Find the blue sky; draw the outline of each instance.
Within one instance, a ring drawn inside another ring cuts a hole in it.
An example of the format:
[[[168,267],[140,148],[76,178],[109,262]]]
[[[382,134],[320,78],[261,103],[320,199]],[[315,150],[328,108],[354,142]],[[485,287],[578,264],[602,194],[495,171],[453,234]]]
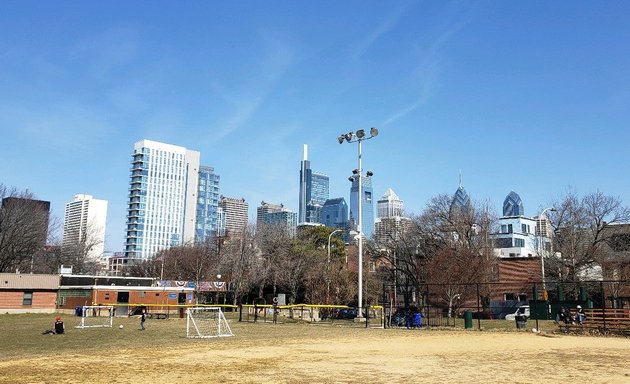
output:
[[[38,198],[52,202],[52,213],[62,219],[65,204],[78,192],[109,201],[106,247],[111,251],[122,251],[130,161],[134,142],[145,138],[184,146],[201,152],[202,164],[213,166],[221,176],[221,194],[232,197],[243,197],[250,203],[250,217],[263,199],[297,211],[302,144],[308,144],[312,169],[330,176],[331,197],[350,197],[348,177],[357,164],[357,144],[337,144],[339,134],[373,126],[380,130],[379,136],[363,144],[364,168],[374,171],[374,195],[379,198],[390,186],[404,201],[407,212],[420,213],[432,196],[456,191],[461,169],[464,186],[474,201],[490,200],[499,215],[504,197],[513,189],[523,198],[526,215],[534,215],[571,189],[583,194],[599,190],[630,203],[630,179],[627,175],[630,137],[630,2],[556,1],[315,1],[226,2],[212,1],[4,1],[0,21],[0,183],[35,193]]]

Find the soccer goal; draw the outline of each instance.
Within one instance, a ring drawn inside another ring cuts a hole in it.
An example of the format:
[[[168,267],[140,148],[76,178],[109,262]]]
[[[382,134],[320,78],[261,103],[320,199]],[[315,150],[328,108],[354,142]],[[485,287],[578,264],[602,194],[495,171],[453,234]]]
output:
[[[108,327],[112,327],[113,322],[114,310],[114,306],[82,306],[81,309],[81,323],[75,328],[85,328]]]
[[[219,307],[192,307],[187,309],[186,337],[191,338],[204,338],[221,337],[234,336],[222,311]]]

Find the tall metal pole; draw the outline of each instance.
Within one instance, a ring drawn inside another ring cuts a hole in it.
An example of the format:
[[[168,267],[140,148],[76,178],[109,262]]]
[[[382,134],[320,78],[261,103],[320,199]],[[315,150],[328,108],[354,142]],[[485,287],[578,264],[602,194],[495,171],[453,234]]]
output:
[[[362,198],[363,200],[362,191],[362,162],[361,139],[359,139],[358,142],[358,225],[357,229],[359,234],[358,253],[358,312],[357,316],[360,318],[364,316],[362,314],[363,302],[363,244],[362,221]]]
[[[540,248],[541,262],[541,272],[543,292],[543,298],[546,294],[545,270],[544,255],[544,243],[543,241],[544,237],[542,231],[542,222],[544,215],[547,210],[555,211],[555,208],[544,208],[539,217],[539,228],[540,244],[541,250]],[[545,231],[547,227],[545,223]]]

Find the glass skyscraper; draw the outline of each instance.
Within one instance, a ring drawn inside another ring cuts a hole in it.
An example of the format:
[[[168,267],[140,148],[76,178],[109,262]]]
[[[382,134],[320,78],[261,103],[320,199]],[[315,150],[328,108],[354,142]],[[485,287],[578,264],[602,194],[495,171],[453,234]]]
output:
[[[370,177],[361,177],[362,183],[362,202],[361,200],[362,208],[362,229],[363,235],[367,238],[371,238],[374,231],[374,220],[373,197],[372,185]],[[358,231],[358,203],[359,199],[358,192],[359,186],[358,177],[354,177],[352,183],[350,197],[350,220],[354,229]]]
[[[135,143],[132,161],[129,193],[128,198],[125,258],[147,260],[159,251],[176,245],[195,240],[195,228],[197,201],[195,197],[198,187],[200,153],[178,146],[147,140],[143,140]]]
[[[329,196],[329,177],[323,174],[313,172],[310,168],[310,162],[308,159],[308,147],[304,144],[304,155],[301,163],[300,176],[300,193],[298,219],[299,223],[321,223],[321,208]]]
[[[328,227],[333,228],[341,228],[345,229],[348,225],[348,209],[347,204],[344,198],[334,198],[326,201],[322,207],[321,214],[322,224]]]
[[[204,242],[217,235],[219,224],[219,216],[218,212],[219,202],[219,188],[220,176],[214,172],[214,168],[207,166],[200,166],[197,200],[196,225],[195,232],[195,242]]]

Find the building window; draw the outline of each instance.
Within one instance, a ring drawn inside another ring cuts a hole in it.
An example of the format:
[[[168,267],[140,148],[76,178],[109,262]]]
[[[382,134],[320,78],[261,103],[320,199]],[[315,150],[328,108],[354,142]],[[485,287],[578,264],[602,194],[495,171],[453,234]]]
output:
[[[525,246],[524,241],[524,239],[515,238],[514,241],[514,246],[517,247],[523,247]]]
[[[513,228],[512,224],[508,224],[508,232],[506,233],[513,233]]]
[[[516,300],[516,295],[513,293],[505,293],[504,296],[504,300]]]
[[[24,292],[23,301],[23,306],[30,306],[32,305],[33,293],[34,292]]]

